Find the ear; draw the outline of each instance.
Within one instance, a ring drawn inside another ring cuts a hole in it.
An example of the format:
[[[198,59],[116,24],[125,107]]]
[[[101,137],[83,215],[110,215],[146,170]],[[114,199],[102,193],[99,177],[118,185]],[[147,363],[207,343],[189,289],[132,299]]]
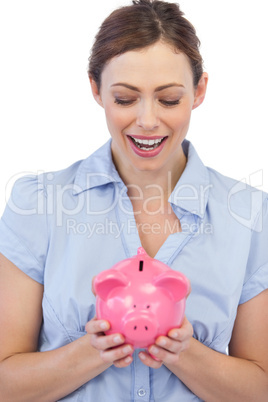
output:
[[[119,271],[113,270],[115,269],[111,269],[102,272],[95,277],[93,284],[93,293],[94,293],[98,296],[105,301],[107,300],[109,295],[111,291],[118,287],[126,287],[129,281],[128,280],[124,274]]]
[[[156,287],[160,287],[167,290],[171,295],[174,302],[175,301],[176,302],[181,300],[187,296],[189,292],[190,288],[190,283],[188,279],[181,273],[174,271],[169,271],[162,274],[161,274],[154,280],[154,284]]]
[[[206,92],[208,80],[208,74],[204,72],[201,77],[195,90],[193,107],[191,108],[193,109],[197,108],[200,104],[201,105],[204,100]]]
[[[90,75],[89,77],[90,83],[93,96],[96,101],[99,105],[103,107],[103,105],[100,93],[99,94],[99,90],[97,84]]]

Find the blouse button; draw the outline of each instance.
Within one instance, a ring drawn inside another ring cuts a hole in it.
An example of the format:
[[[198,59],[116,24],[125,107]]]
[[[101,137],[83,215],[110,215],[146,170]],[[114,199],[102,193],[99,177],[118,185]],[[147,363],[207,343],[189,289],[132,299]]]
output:
[[[139,397],[142,397],[146,395],[146,391],[145,390],[141,388],[142,389],[139,389],[137,393]]]

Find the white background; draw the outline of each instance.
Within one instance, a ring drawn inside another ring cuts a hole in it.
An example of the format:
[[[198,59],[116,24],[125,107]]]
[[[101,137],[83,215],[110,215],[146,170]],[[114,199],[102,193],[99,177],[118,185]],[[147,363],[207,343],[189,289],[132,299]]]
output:
[[[123,0],[101,0],[97,2],[88,0],[0,0],[0,55],[0,133],[1,137],[0,154],[0,214],[3,209],[12,184],[17,177],[25,173],[35,173],[65,168],[77,160],[85,158],[109,138],[103,111],[93,100],[87,76],[87,61],[94,36],[103,20],[114,8],[131,3]],[[226,175],[244,180],[268,192],[268,168],[267,147],[268,125],[267,121],[268,107],[267,39],[268,35],[266,0],[227,0],[223,1],[207,0],[180,0],[180,5],[186,16],[195,26],[202,45],[201,50],[210,79],[206,100],[202,106],[194,111],[188,137],[194,144],[204,163]]]

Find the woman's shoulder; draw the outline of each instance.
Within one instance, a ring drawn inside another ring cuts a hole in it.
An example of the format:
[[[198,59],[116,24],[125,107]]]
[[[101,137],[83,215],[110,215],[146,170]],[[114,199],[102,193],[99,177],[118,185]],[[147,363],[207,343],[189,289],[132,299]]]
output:
[[[27,203],[28,208],[30,203],[40,197],[46,197],[49,191],[56,186],[65,187],[71,185],[74,181],[78,170],[83,160],[81,160],[74,163],[66,168],[59,170],[44,172],[39,172],[36,174],[30,174],[24,175],[20,177],[15,180],[12,186],[9,202],[13,200],[20,204],[20,207],[23,207],[24,202]]]
[[[70,190],[72,194],[77,194],[84,189],[82,185],[87,179],[87,175],[98,172],[105,171],[110,173],[112,166],[110,151],[110,140],[92,153],[86,158],[76,161],[63,169],[51,171],[41,172],[34,174],[23,175],[11,184],[11,189],[9,199],[9,204],[13,205],[15,204],[24,210],[24,208],[29,209],[37,204],[42,205],[46,198],[51,197],[54,199],[58,195],[62,196],[66,192]],[[99,181],[100,172],[97,177]]]
[[[209,167],[207,167],[210,179],[210,199],[216,203],[219,207],[224,205],[230,215],[236,218],[240,217],[241,222],[248,222],[251,228],[257,217],[263,210],[263,208],[267,209],[268,199],[268,193],[261,188],[262,171],[255,173],[254,182],[256,183],[258,178],[261,180],[259,180],[260,186],[256,187],[250,184],[250,180],[244,179],[238,180],[222,174],[216,170]]]
[[[251,224],[268,201],[268,194],[261,188],[263,171],[258,171],[246,178],[239,180],[228,176],[208,166],[205,166],[190,141],[184,141],[183,146],[184,152],[189,157],[185,171],[188,167],[186,180],[196,183],[202,187],[200,193],[202,202],[207,201],[210,209],[225,217],[231,216],[236,218],[241,216],[241,221],[246,220]]]
[[[103,161],[107,159],[108,161],[111,159],[110,154],[110,143],[109,141],[103,145],[85,158],[74,162],[70,165],[62,169],[58,170],[42,172],[38,174],[30,175],[25,175],[16,180],[14,187],[19,189],[23,188],[30,191],[33,190],[38,190],[49,191],[50,187],[56,186],[64,188],[67,186],[72,186],[76,182],[76,178],[84,172],[85,170],[89,172],[93,171],[98,170],[98,164],[103,163]]]
[[[243,201],[247,203],[247,199],[251,197],[253,193],[256,194],[261,195],[264,199],[268,197],[268,193],[262,189],[262,176],[263,174],[261,170],[255,173],[248,178],[243,178],[239,180],[228,176],[223,174],[216,170],[210,167],[207,167],[211,189],[215,191],[213,193],[223,195],[228,198],[233,197],[239,202],[243,203]],[[252,180],[258,184],[252,186]]]

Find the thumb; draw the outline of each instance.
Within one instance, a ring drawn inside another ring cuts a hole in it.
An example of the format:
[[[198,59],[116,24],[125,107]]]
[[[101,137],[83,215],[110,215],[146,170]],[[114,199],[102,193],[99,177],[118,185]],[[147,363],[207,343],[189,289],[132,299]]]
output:
[[[91,289],[93,294],[96,296],[96,294],[94,286],[94,281],[96,277],[96,276],[97,275],[93,276],[92,283],[92,288]]]

